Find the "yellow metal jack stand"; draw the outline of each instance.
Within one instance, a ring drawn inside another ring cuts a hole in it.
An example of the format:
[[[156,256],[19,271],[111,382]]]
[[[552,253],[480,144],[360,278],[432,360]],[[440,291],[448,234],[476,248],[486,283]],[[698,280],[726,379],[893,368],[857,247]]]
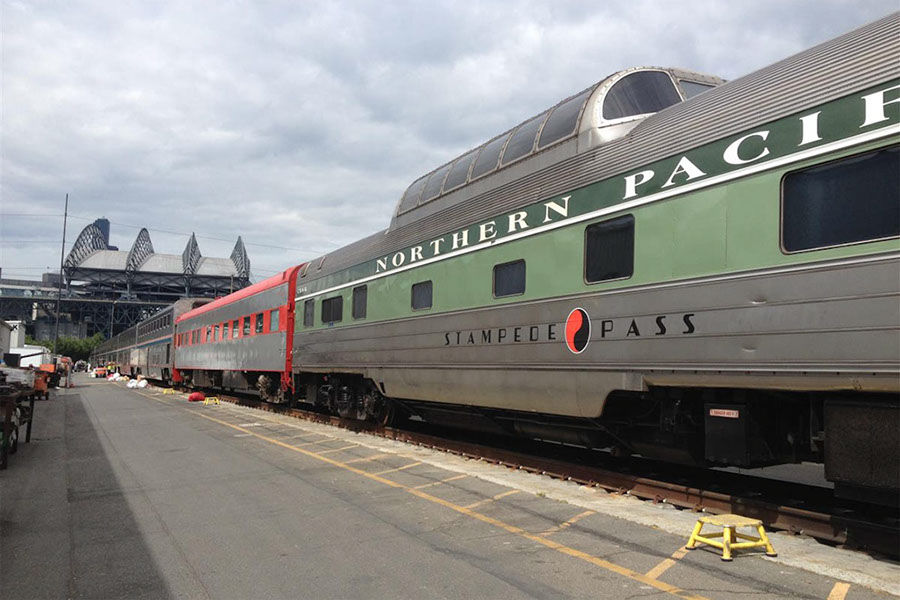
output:
[[[164,394],[162,395],[176,394],[177,392],[175,389],[171,388],[164,388],[162,392]]]
[[[220,403],[218,398],[216,397],[207,397],[203,400],[203,404],[206,405],[212,404],[219,405]]]
[[[754,519],[733,514],[699,517],[689,540],[685,547],[688,550],[695,550],[697,541],[723,550],[722,561],[732,561],[732,550],[759,547],[765,547],[767,556],[778,556],[767,536],[761,521]],[[703,536],[699,535],[704,524],[722,527],[722,531]],[[759,537],[735,532],[738,527],[756,527]],[[722,537],[722,542],[713,539]],[[738,542],[738,538],[747,541]]]

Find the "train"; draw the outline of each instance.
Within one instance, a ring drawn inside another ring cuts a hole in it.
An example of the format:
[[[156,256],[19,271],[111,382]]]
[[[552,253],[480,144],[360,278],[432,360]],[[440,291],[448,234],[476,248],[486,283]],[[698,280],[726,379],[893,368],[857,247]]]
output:
[[[900,203],[900,12],[733,81],[676,68],[642,67],[619,71],[414,180],[402,194],[387,228],[239,292],[180,314],[169,331],[170,366],[155,372],[181,385],[251,391],[272,402],[306,403],[348,418],[386,422],[411,417],[490,435],[522,436],[693,465],[751,468],[804,461],[820,462],[838,497],[897,506],[900,492]]]

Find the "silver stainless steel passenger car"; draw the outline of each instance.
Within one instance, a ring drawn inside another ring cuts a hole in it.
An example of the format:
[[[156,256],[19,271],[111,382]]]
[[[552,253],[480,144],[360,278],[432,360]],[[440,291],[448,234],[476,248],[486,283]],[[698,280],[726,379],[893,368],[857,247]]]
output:
[[[326,404],[345,414],[373,417],[373,397],[432,420],[643,454],[681,462],[749,467],[805,460],[822,460],[839,493],[895,503],[900,482],[898,422],[900,382],[900,151],[900,17],[895,14],[732,82],[677,69],[643,68],[619,72],[415,180],[400,199],[389,228],[308,263],[298,277],[294,370],[308,401]]]

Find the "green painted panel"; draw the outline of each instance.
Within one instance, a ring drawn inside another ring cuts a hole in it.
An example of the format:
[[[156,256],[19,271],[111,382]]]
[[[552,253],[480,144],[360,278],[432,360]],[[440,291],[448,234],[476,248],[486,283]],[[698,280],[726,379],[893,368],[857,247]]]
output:
[[[657,194],[676,193],[687,184],[713,183],[715,176],[726,177],[753,176],[741,169],[775,170],[776,160],[802,156],[803,152],[825,152],[835,144],[861,143],[860,135],[895,135],[896,124],[900,121],[900,104],[896,100],[900,87],[895,80],[871,88],[716,141],[691,150],[683,155],[676,155],[595,183],[560,197],[544,200],[509,214],[502,215],[397,251],[391,254],[324,277],[300,282],[300,294],[329,289],[362,278],[403,268],[418,261],[436,259],[452,251],[493,240],[498,241],[529,231],[533,232],[603,210],[613,209],[625,201],[658,200]],[[886,103],[877,112],[881,117],[869,122],[866,97],[876,94]],[[701,246],[714,253],[703,259],[718,260],[715,249],[708,247],[709,242],[694,241],[694,247]],[[690,264],[673,265],[674,273],[687,273],[694,267]],[[672,243],[688,243],[680,234]],[[809,117],[816,120],[814,127],[809,128]],[[691,256],[689,263],[698,259]]]
[[[787,172],[884,146],[874,143],[821,158],[666,200],[487,248],[369,281],[367,322],[371,322],[485,306],[561,296],[764,268],[900,250],[900,241],[896,239],[786,255],[779,246],[781,177]],[[590,224],[618,217],[622,214],[633,214],[635,219],[635,257],[634,274],[630,279],[590,284],[584,283],[584,230]],[[493,266],[520,259],[526,260],[526,289],[524,294],[500,299],[492,298]],[[416,282],[433,280],[433,308],[414,312],[411,308],[411,286]],[[335,327],[359,322],[350,319],[351,291],[349,287],[323,296],[344,295],[344,320]],[[321,327],[321,301],[316,302],[316,326]]]

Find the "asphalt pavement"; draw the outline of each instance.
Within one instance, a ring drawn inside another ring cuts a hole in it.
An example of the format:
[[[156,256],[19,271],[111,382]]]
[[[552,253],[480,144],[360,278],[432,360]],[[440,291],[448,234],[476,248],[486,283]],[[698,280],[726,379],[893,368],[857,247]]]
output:
[[[31,444],[23,444],[0,479],[0,598],[53,598],[577,598],[681,597],[686,598],[885,598],[884,594],[836,577],[826,577],[750,554],[723,564],[714,550],[682,551],[689,529],[681,536],[531,491],[504,479],[502,467],[447,462],[433,451],[365,440],[366,436],[232,405],[197,405],[158,389],[129,390],[118,384],[79,378],[74,389],[56,392],[49,401],[38,402]]]

